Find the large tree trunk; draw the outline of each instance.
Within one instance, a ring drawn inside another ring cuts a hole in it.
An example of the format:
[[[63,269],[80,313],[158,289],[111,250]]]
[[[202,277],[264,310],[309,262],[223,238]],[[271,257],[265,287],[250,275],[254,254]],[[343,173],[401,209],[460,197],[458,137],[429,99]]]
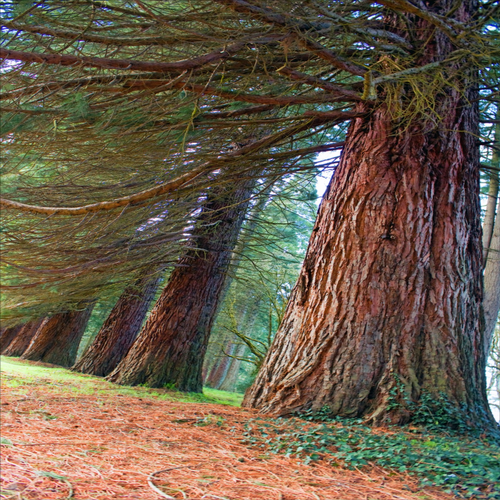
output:
[[[210,194],[199,220],[200,226],[194,230],[193,241],[197,248],[189,250],[180,260],[177,268],[173,271],[167,284],[138,338],[125,357],[108,379],[114,382],[131,385],[145,384],[151,387],[172,387],[182,391],[202,392],[202,368],[211,328],[219,303],[230,261],[246,211],[249,199],[255,182],[251,179],[243,181],[233,189],[226,188]]]
[[[364,418],[373,423],[401,423],[409,421],[422,396],[426,394],[437,400],[447,399],[465,418],[485,416],[492,421],[486,396],[482,301],[482,260],[479,191],[478,109],[474,103],[473,81],[464,69],[461,74],[464,93],[449,87],[436,97],[436,111],[443,120],[438,126],[422,117],[399,129],[386,107],[380,107],[369,116],[357,119],[351,125],[342,158],[321,205],[303,267],[274,342],[255,382],[246,395],[244,404],[281,415],[327,407],[333,415]],[[423,37],[431,36],[423,63],[444,58],[451,48],[446,38],[420,20],[415,30]],[[468,20],[470,3],[465,0],[456,12],[462,20]],[[432,7],[447,9],[452,5],[435,2]]]
[[[56,314],[44,320],[38,330],[29,347],[22,356],[22,359],[45,362],[67,367],[71,367],[75,361],[79,344],[86,327],[95,303],[91,303],[85,309]]]
[[[20,331],[24,327],[24,323],[20,325],[17,325],[12,327],[4,328],[2,330],[0,338],[0,353],[4,355],[4,351],[8,348],[10,344],[16,337]]]
[[[44,319],[39,319],[28,322],[21,327],[17,335],[8,346],[4,349],[3,354],[7,356],[14,356],[12,357],[20,356],[27,350],[36,334]]]
[[[76,371],[101,376],[106,376],[112,371],[124,357],[135,340],[157,290],[161,274],[160,269],[156,269],[139,278],[136,283],[125,290],[116,304],[91,345],[73,368]]]

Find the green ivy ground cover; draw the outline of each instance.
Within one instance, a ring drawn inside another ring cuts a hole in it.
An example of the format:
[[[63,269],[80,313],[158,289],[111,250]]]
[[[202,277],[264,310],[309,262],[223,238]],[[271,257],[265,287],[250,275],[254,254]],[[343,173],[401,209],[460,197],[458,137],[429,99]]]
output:
[[[446,492],[454,494],[457,498],[480,499],[500,499],[500,445],[490,440],[460,436],[448,433],[427,432],[420,429],[406,429],[399,427],[376,429],[362,425],[359,421],[334,421],[317,423],[295,418],[292,419],[252,420],[246,426],[246,441],[249,445],[261,447],[271,452],[300,457],[306,463],[317,460],[326,460],[334,466],[344,466],[355,468],[376,465],[391,471],[406,473],[418,477],[422,486],[439,486]]]

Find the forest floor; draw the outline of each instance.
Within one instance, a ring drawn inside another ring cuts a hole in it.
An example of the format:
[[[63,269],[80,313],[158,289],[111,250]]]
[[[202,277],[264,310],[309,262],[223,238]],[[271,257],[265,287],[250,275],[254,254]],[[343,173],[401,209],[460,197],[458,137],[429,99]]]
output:
[[[306,465],[303,460],[269,452],[265,445],[261,448],[248,443],[248,422],[263,418],[252,411],[236,407],[239,395],[209,391],[207,396],[184,396],[168,391],[120,387],[100,379],[37,363],[2,358],[1,436],[2,468],[2,487],[0,498],[25,500],[106,499],[154,500],[161,498],[255,500],[413,500],[449,499],[454,498],[434,487],[420,487],[418,479],[405,473],[390,472],[375,466],[352,470],[320,460]]]

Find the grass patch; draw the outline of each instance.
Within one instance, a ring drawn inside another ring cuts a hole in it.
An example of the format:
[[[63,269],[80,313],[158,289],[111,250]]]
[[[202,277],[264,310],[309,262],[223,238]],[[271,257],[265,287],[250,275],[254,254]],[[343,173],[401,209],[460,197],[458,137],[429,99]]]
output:
[[[1,356],[0,363],[2,386],[17,389],[19,393],[27,395],[30,391],[30,386],[43,384],[45,390],[49,392],[70,392],[74,394],[87,395],[109,394],[145,398],[153,398],[163,400],[169,400],[178,402],[219,404],[233,406],[239,406],[243,397],[242,394],[233,393],[206,388],[204,394],[176,392],[170,389],[153,389],[145,387],[133,387],[116,385],[102,378],[74,372],[64,368],[12,358]]]
[[[482,499],[500,499],[500,446],[496,442],[443,433],[430,433],[420,429],[407,429],[399,427],[380,429],[365,426],[359,421],[338,420],[320,423],[294,419],[259,420],[249,421],[246,426],[246,443],[264,449],[268,452],[279,453],[300,458],[306,463],[321,459],[329,462],[334,466],[346,466],[353,469],[373,465],[398,473],[405,473],[419,478],[422,486],[437,486],[459,498]]]

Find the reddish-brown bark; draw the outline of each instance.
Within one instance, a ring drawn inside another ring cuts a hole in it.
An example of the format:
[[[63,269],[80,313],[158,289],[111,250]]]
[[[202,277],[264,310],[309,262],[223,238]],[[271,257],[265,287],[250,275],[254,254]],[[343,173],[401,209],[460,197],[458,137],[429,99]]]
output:
[[[75,361],[79,344],[86,327],[95,303],[91,303],[85,309],[56,314],[44,320],[40,326],[28,349],[23,353],[22,358],[34,361],[41,361],[67,367],[71,367]]]
[[[123,293],[103,325],[93,342],[73,368],[76,371],[101,376],[106,376],[116,367],[126,354],[136,338],[157,289],[161,275],[160,269],[156,269],[139,278],[134,285],[127,288]]]
[[[43,321],[43,319],[39,319],[32,321],[28,322],[21,327],[16,336],[3,351],[2,354],[15,357],[20,356],[27,350],[30,344],[37,332]]]
[[[170,386],[182,391],[202,392],[202,368],[211,328],[218,307],[231,257],[239,233],[254,184],[254,180],[248,178],[235,187],[210,194],[199,220],[199,227],[193,232],[193,243],[196,249],[190,249],[180,260],[138,338],[123,360],[107,379],[117,383],[130,385],[145,384],[152,387]]]
[[[12,327],[4,328],[2,329],[0,337],[0,354],[4,354],[5,349],[7,349],[12,341],[15,339],[17,335],[23,327],[25,325],[21,324],[22,325],[17,325]]]
[[[474,104],[471,74],[464,70],[460,74],[463,93],[449,87],[436,98],[436,111],[443,120],[438,125],[421,116],[399,131],[386,107],[379,108],[368,118],[358,118],[352,123],[340,163],[321,205],[304,264],[276,338],[254,384],[246,394],[244,405],[280,414],[285,414],[328,407],[332,414],[347,417],[365,417],[368,421],[402,423],[411,419],[413,409],[425,392],[438,399],[443,397],[463,410],[464,416],[491,416],[486,399],[482,301],[482,262],[479,193],[479,159],[477,138],[478,110]],[[416,31],[428,43],[423,63],[443,58],[452,49],[448,39],[424,22],[413,20]],[[456,12],[459,19],[468,20],[472,4],[465,0]],[[451,8],[446,2],[434,2],[433,8]]]

